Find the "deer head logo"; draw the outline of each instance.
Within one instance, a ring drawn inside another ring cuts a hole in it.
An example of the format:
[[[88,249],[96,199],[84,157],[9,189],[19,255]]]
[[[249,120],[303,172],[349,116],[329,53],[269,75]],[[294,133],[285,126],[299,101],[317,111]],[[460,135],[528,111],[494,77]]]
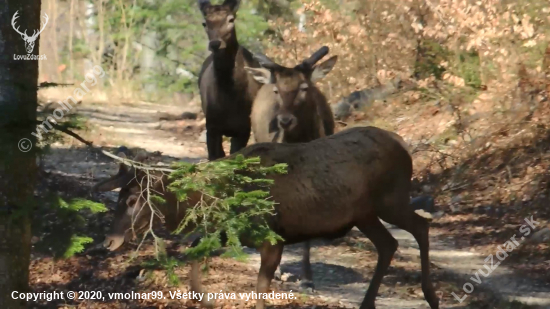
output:
[[[16,28],[16,26],[15,22],[18,17],[18,11],[16,11],[16,12],[13,16],[11,23],[12,26],[15,31],[20,34],[22,38],[25,42],[25,47],[28,54],[32,53],[35,45],[35,42],[39,35],[44,29],[46,25],[48,22],[49,18],[47,14],[44,14],[44,17],[45,21],[40,31],[34,30],[32,36],[29,36],[26,34],[27,30],[23,33],[19,31],[19,27]]]

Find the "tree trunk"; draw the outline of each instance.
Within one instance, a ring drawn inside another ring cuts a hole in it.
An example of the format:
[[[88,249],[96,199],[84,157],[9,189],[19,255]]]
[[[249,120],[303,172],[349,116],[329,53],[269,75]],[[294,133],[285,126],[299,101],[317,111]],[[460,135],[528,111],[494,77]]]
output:
[[[141,52],[140,66],[140,70],[143,88],[147,95],[147,99],[150,100],[152,94],[154,94],[156,90],[156,86],[151,79],[154,78],[155,69],[158,65],[156,59],[156,49],[158,45],[157,33],[152,30],[146,30],[141,40],[144,45]]]
[[[12,298],[12,292],[27,292],[29,288],[28,283],[29,273],[31,228],[30,221],[33,203],[36,172],[35,147],[28,148],[36,143],[35,137],[30,133],[35,130],[36,124],[38,60],[14,60],[14,55],[27,55],[23,39],[12,27],[10,21],[17,10],[19,17],[15,20],[19,31],[32,34],[34,29],[40,29],[41,0],[0,0],[0,71],[0,237],[0,308],[15,309],[27,307],[27,302]],[[36,39],[32,54],[38,55],[40,39]],[[20,148],[28,151],[23,153]],[[48,24],[45,31],[48,31]]]

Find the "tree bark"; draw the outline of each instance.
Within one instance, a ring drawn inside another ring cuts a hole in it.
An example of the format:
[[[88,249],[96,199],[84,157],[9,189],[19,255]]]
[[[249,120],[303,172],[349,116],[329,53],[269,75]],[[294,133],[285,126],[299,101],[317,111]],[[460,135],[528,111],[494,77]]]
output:
[[[31,133],[35,131],[36,121],[38,66],[38,60],[14,60],[14,55],[27,55],[23,39],[12,27],[10,21],[17,10],[20,17],[15,21],[20,31],[31,35],[35,29],[40,29],[41,0],[0,0],[0,71],[0,308],[12,309],[27,308],[27,302],[12,298],[12,292],[27,292],[29,288],[28,282],[29,274],[31,226],[30,219],[33,206],[36,171],[36,146],[23,153],[19,148],[26,150],[30,145],[34,146],[36,139]],[[39,47],[39,39],[37,39],[32,54],[38,55]],[[27,141],[19,142],[23,138],[27,138]],[[45,31],[49,30],[47,25]]]

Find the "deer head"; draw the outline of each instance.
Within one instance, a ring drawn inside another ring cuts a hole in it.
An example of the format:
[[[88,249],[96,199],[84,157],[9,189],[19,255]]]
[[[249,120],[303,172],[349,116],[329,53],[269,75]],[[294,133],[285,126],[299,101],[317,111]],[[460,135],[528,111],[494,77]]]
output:
[[[25,47],[28,54],[32,53],[35,45],[35,42],[39,35],[44,29],[48,22],[49,18],[47,14],[44,14],[44,17],[45,21],[40,31],[35,30],[33,31],[33,35],[29,36],[26,33],[27,30],[24,32],[19,31],[19,27],[16,27],[15,22],[18,17],[18,12],[17,10],[12,19],[11,24],[14,30],[21,35],[22,38],[25,42]]]
[[[240,0],[226,0],[220,5],[212,5],[209,0],[198,0],[199,8],[203,15],[204,19],[203,26],[208,36],[209,42],[208,47],[210,51],[215,52],[225,49],[225,48],[236,40],[235,23],[236,15],[240,4]]]
[[[337,60],[337,55],[316,66],[316,63],[329,53],[329,49],[327,46],[323,46],[308,58],[304,60],[299,64],[292,68],[285,67],[276,63],[264,55],[259,53],[254,55],[255,59],[260,63],[261,68],[244,67],[258,83],[269,84],[272,88],[273,94],[273,98],[276,102],[277,116],[270,125],[270,131],[277,131],[279,128],[287,134],[291,134],[294,128],[299,127],[300,118],[304,119],[305,115],[312,115],[311,111],[317,109],[317,102],[320,91],[315,87],[314,83],[327,75],[333,68]]]

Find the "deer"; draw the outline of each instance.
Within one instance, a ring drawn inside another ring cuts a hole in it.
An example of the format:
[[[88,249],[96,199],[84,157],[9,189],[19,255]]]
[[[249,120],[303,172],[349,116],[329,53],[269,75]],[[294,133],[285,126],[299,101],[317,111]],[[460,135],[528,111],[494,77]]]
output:
[[[258,53],[253,56],[260,63],[261,68],[244,67],[254,79],[264,85],[260,89],[254,101],[251,116],[252,131],[256,142],[306,143],[321,137],[333,134],[335,125],[333,115],[329,104],[323,93],[316,87],[314,83],[327,75],[333,68],[337,60],[337,56],[332,57],[320,64],[316,65],[329,51],[328,46],[323,46],[309,57],[293,68],[287,68],[276,63],[265,55]],[[316,289],[313,282],[310,258],[310,242],[303,243],[302,274],[300,285],[304,288]]]
[[[372,279],[359,309],[373,309],[380,286],[399,244],[380,220],[396,226],[412,234],[419,245],[420,255],[422,291],[431,309],[439,309],[439,301],[430,277],[429,242],[429,219],[418,214],[409,206],[413,167],[412,158],[403,139],[395,133],[374,127],[355,127],[305,143],[255,143],[227,157],[231,159],[238,155],[249,157],[259,157],[262,166],[271,166],[278,163],[287,163],[287,173],[267,175],[274,181],[269,190],[275,203],[275,215],[266,217],[269,227],[285,240],[273,244],[267,241],[259,245],[244,236],[240,239],[243,245],[255,248],[260,252],[261,262],[256,285],[257,293],[267,293],[275,272],[280,262],[284,246],[299,243],[317,238],[339,238],[345,236],[353,227],[357,227],[377,248],[378,260]],[[114,251],[150,227],[152,214],[147,192],[156,192],[164,197],[165,203],[153,204],[165,219],[165,226],[171,230],[175,229],[188,212],[202,198],[199,192],[188,192],[186,200],[179,201],[174,193],[166,190],[171,181],[165,174],[161,179],[154,181],[150,190],[145,189],[150,179],[143,170],[121,165],[118,174],[94,186],[93,191],[106,191],[121,188],[113,222],[103,244],[109,250]],[[194,260],[190,271],[191,291],[202,291],[199,275],[199,263]],[[256,309],[265,309],[265,299],[257,299]],[[194,227],[188,226],[183,232],[188,233]],[[213,303],[205,303],[210,308]]]
[[[38,37],[43,31],[48,22],[49,18],[47,14],[45,13],[43,17],[44,17],[45,21],[40,30],[34,30],[32,35],[30,36],[27,35],[27,29],[23,32],[19,31],[19,27],[16,27],[16,19],[19,18],[18,13],[18,11],[16,11],[12,18],[11,23],[11,24],[13,28],[17,33],[21,35],[21,37],[25,42],[25,47],[28,54],[32,53],[34,49],[35,43],[35,42]]]
[[[209,161],[225,157],[223,146],[223,136],[231,137],[230,153],[233,153],[245,147],[248,143],[251,131],[250,115],[253,101],[260,86],[256,81],[247,74],[243,67],[260,67],[254,59],[252,53],[238,43],[235,27],[235,22],[240,0],[226,0],[220,5],[213,5],[207,0],[198,0],[199,8],[204,18],[203,26],[209,38],[208,48],[212,52],[204,61],[199,74],[199,85],[202,109],[206,119],[206,141]]]
[[[338,57],[334,56],[317,66],[315,64],[328,54],[329,50],[328,46],[323,46],[309,57],[293,68],[288,68],[280,65],[261,53],[257,53],[253,56],[260,64],[261,68],[254,68],[246,67],[245,69],[255,80],[263,85],[258,92],[254,101],[251,116],[252,128],[256,142],[278,141],[287,143],[300,142],[307,142],[320,137],[333,134],[335,125],[333,115],[329,104],[323,93],[316,87],[314,83],[327,75],[333,69]]]

